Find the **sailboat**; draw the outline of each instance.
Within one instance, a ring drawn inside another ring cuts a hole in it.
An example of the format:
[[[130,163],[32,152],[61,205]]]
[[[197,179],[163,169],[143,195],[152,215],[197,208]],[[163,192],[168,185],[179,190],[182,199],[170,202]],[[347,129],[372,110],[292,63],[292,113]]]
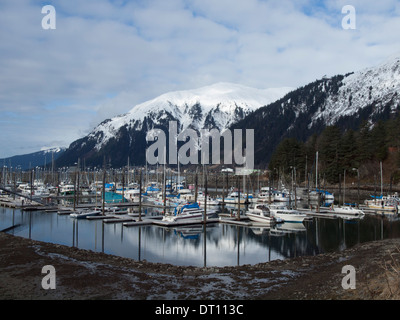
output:
[[[388,211],[394,211],[398,213],[399,213],[400,207],[400,199],[397,193],[397,191],[394,195],[390,195],[384,196],[383,193],[383,175],[382,162],[380,162],[381,182],[381,195],[376,197],[371,195],[372,199],[364,201],[369,208],[377,210]]]

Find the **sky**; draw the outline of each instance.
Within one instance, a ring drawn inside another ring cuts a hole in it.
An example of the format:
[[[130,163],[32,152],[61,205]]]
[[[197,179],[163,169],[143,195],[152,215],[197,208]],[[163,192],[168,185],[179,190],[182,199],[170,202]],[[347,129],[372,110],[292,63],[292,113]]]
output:
[[[34,0],[0,0],[0,158],[38,151],[46,147],[65,146],[84,136],[103,120],[129,111],[136,105],[170,91],[192,89],[220,82],[231,82],[256,88],[299,87],[323,77],[346,73],[377,65],[392,55],[400,53],[400,0],[334,0],[328,1],[310,0],[72,0],[38,1]],[[41,11],[45,5],[52,5],[56,15]],[[353,6],[354,14],[341,10],[347,5]],[[47,28],[55,21],[55,29]]]

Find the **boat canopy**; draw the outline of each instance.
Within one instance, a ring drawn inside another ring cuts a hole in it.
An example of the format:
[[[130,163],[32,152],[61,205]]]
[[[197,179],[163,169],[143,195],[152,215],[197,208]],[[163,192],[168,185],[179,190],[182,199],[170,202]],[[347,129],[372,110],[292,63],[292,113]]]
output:
[[[328,194],[326,195],[331,195],[333,194],[325,190],[322,190],[316,189],[316,192],[321,193]]]
[[[199,204],[195,202],[193,203],[188,203],[184,205],[178,209],[178,207],[175,207],[174,214],[176,216],[179,210],[179,212],[181,212],[185,209],[200,209]]]

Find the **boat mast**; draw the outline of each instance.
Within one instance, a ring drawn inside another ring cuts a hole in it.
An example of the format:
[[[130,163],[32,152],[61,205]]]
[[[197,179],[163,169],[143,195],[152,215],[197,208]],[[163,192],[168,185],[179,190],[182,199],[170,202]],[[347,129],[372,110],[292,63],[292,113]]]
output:
[[[383,196],[383,171],[382,166],[382,162],[381,160],[380,165],[381,181],[381,196]]]
[[[178,169],[178,178],[176,190],[178,193],[180,181],[180,165],[179,156],[179,152],[177,152]]]
[[[163,183],[163,199],[164,215],[166,214],[166,146],[164,146],[164,161]]]
[[[318,191],[318,150],[316,153],[316,178],[315,176],[316,185],[315,183],[317,198],[317,213],[321,212],[320,211],[320,195]]]

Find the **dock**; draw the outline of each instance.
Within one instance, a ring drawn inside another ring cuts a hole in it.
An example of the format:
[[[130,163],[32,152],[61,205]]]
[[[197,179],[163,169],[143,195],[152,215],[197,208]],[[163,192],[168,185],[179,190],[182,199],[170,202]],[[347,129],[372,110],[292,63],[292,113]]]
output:
[[[308,218],[316,217],[319,218],[334,219],[338,218],[338,215],[336,214],[330,213],[327,211],[316,212],[310,211],[309,211],[302,212],[307,215]]]
[[[168,227],[192,225],[199,224],[216,223],[220,222],[218,218],[209,218],[204,221],[203,220],[191,219],[193,220],[189,219],[186,222],[185,220],[173,222],[165,221],[159,221],[157,220],[152,223],[159,226],[161,226]]]
[[[123,217],[113,216],[115,217],[111,217],[101,220],[105,223],[117,223],[132,222],[137,221],[133,218],[135,217]]]

